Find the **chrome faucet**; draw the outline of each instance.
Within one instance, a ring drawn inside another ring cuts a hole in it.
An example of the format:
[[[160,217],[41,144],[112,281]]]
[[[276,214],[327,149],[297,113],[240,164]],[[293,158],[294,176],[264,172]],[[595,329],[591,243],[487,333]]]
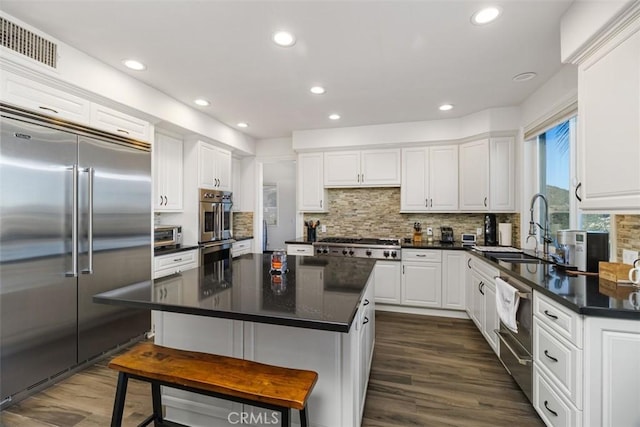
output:
[[[548,257],[549,253],[549,245],[552,241],[550,233],[548,202],[545,196],[541,193],[537,193],[532,197],[530,209],[529,236],[536,236],[536,224],[544,233],[542,237],[543,245],[543,254]],[[539,198],[544,201],[544,227],[538,223],[535,223],[534,218],[534,209],[535,201]]]

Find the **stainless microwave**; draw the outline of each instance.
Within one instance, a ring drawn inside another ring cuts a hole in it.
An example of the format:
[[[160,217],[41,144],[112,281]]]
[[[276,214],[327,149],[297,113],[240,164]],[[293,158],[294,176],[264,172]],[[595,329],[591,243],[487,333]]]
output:
[[[167,225],[156,225],[154,228],[154,247],[176,246],[182,244],[182,230],[181,226]]]

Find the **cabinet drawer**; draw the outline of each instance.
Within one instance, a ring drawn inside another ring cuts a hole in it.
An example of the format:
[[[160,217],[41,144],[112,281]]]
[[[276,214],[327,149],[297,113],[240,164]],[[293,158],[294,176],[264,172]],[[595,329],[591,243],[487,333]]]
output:
[[[312,245],[302,244],[287,244],[287,255],[314,256],[314,249]]]
[[[3,101],[45,115],[58,118],[80,124],[89,125],[90,119],[90,103],[89,101],[65,92],[11,73],[4,71],[0,74],[2,77],[2,85],[0,93]]]
[[[402,261],[420,261],[437,262],[441,262],[442,258],[442,250],[433,250],[411,249],[402,249]]]
[[[562,395],[552,384],[552,382],[534,365],[534,392],[533,405],[536,410],[547,426],[556,427],[573,427],[582,425],[582,412],[577,409],[568,401]]]
[[[251,252],[252,242],[252,240],[241,240],[243,241],[238,241],[233,243],[231,251],[232,255],[232,257],[234,257],[246,254]]]
[[[191,251],[179,252],[178,253],[154,257],[154,278],[162,277],[168,275],[181,271],[187,270],[198,266],[197,256],[198,252],[196,249]]]
[[[538,292],[534,292],[534,315],[541,320],[544,325],[549,327],[553,331],[565,338],[571,343],[579,348],[582,348],[583,338],[583,321],[580,315],[556,303],[549,298]]]
[[[150,126],[148,122],[101,105],[93,103],[91,106],[91,126],[101,130],[137,140],[148,141]]]
[[[469,264],[472,269],[477,271],[483,275],[492,282],[496,279],[494,278],[499,275],[499,271],[488,263],[475,256],[471,256]]]
[[[542,321],[536,318],[534,321],[534,359],[538,366],[547,373],[558,389],[578,408],[582,408],[582,351],[562,338],[558,339],[554,337],[554,333],[543,325]]]

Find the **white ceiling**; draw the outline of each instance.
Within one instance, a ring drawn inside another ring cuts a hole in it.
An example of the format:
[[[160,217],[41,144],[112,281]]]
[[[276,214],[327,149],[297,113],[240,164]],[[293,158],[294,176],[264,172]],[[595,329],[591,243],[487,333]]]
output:
[[[209,99],[212,105],[201,110],[234,128],[239,121],[249,122],[250,127],[242,131],[256,138],[286,137],[296,130],[440,119],[464,116],[487,108],[518,105],[560,68],[560,18],[573,0],[498,0],[489,3],[483,0],[367,1],[342,1],[86,0],[2,0],[2,10],[189,105],[197,96]],[[504,11],[498,20],[486,26],[471,25],[470,16],[487,3],[500,6]],[[272,32],[281,29],[293,31],[298,41],[292,48],[282,48],[271,43]],[[149,67],[143,73],[126,70],[120,62],[129,57],[139,58]],[[514,74],[536,71],[538,78],[520,84],[511,80]],[[309,88],[317,83],[327,88],[326,95],[310,95]],[[442,112],[436,107],[445,102],[456,105],[452,111]],[[326,117],[335,112],[343,117],[337,122]]]

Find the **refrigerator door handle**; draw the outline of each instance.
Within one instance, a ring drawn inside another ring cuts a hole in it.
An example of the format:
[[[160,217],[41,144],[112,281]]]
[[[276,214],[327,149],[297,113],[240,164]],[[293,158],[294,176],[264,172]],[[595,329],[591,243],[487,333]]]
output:
[[[88,247],[88,263],[87,268],[82,270],[82,274],[93,274],[93,226],[94,200],[94,181],[95,169],[91,167],[89,168],[83,169],[83,171],[88,173],[88,229],[87,233]]]
[[[71,232],[71,250],[72,262],[71,270],[64,275],[70,277],[78,277],[78,164],[73,165],[67,169],[72,170],[72,216],[71,223],[72,221]]]

